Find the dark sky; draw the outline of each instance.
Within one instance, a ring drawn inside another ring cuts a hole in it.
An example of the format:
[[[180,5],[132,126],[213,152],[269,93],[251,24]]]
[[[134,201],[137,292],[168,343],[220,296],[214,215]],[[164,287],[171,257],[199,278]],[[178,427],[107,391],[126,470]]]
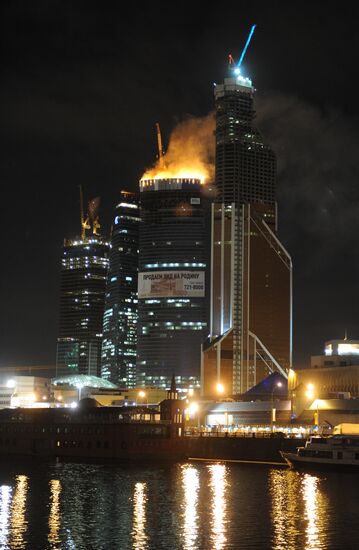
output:
[[[325,340],[342,337],[346,328],[350,338],[359,337],[358,299],[359,251],[359,164],[358,96],[359,44],[356,15],[351,2],[325,2],[317,0],[210,2],[149,2],[141,9],[140,3],[38,0],[30,2],[13,0],[1,3],[2,46],[0,99],[1,153],[0,173],[2,217],[0,366],[32,364],[54,364],[57,332],[59,275],[62,239],[79,233],[79,210],[78,187],[81,183],[87,199],[100,195],[103,230],[107,232],[120,189],[134,190],[145,168],[151,165],[156,153],[155,122],[160,121],[165,144],[173,127],[187,115],[202,117],[213,110],[213,82],[224,79],[228,53],[238,59],[252,23],[258,24],[243,65],[257,90],[257,125],[278,156],[279,235],[292,256],[294,267],[294,364],[303,365],[312,354],[320,353]]]

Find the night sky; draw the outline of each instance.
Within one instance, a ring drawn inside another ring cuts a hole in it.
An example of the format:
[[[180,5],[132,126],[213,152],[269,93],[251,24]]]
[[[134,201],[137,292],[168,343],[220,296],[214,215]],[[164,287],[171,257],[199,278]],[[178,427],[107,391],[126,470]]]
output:
[[[165,146],[175,125],[190,115],[201,118],[214,110],[213,83],[222,81],[226,73],[228,53],[238,59],[252,24],[258,24],[242,67],[256,88],[257,125],[278,157],[279,236],[291,254],[294,267],[294,366],[306,365],[311,354],[320,354],[325,340],[344,337],[359,338],[359,141],[358,60],[359,42],[355,10],[349,2],[298,1],[247,1],[207,3],[199,2],[149,2],[141,9],[139,3],[89,2],[44,0],[18,1],[1,2],[2,47],[0,101],[1,162],[0,167],[2,217],[0,366],[55,364],[60,266],[63,238],[79,234],[79,184],[87,200],[101,195],[100,219],[103,232],[108,233],[113,210],[121,189],[136,190],[140,176],[153,163],[156,153],[155,122],[160,122]]]

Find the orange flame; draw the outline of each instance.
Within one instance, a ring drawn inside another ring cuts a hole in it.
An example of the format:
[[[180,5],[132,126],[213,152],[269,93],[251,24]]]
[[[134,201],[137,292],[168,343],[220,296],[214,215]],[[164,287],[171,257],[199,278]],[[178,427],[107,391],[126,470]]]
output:
[[[176,126],[170,137],[168,149],[166,153],[163,157],[159,158],[155,166],[145,172],[141,179],[191,178],[201,179],[201,183],[212,181],[214,176],[214,152],[215,148],[214,139],[214,131],[215,125],[214,112],[202,118],[190,117]]]

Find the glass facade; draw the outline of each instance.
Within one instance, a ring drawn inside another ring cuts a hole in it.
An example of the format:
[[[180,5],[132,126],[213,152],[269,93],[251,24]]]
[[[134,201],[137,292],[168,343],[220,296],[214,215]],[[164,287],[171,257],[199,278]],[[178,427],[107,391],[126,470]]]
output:
[[[137,335],[138,305],[137,291],[138,277],[138,245],[140,216],[139,211],[139,194],[122,191],[120,201],[116,208],[112,228],[110,262],[106,287],[105,306],[103,322],[103,334],[101,372],[102,377],[122,387],[133,388],[136,384],[136,357]]]
[[[96,234],[83,239],[73,240],[65,240],[63,250],[60,285],[60,308],[56,363],[56,377],[71,374],[85,374],[99,376],[100,370],[102,331],[102,322],[104,307],[105,286],[109,262],[109,243]]]
[[[249,80],[245,84],[241,79],[225,78],[224,83],[215,87],[216,127],[216,176],[217,200],[212,209],[211,304],[210,336],[204,345],[202,390],[205,395],[214,394],[217,381],[224,383],[226,395],[244,393],[273,370],[280,370],[284,375],[291,364],[292,328],[292,266],[290,257],[276,236],[277,212],[275,199],[276,179],[276,157],[254,125],[254,89]]]
[[[169,388],[174,374],[177,388],[199,387],[200,382],[200,357],[201,343],[207,330],[207,313],[205,299],[207,259],[206,226],[206,203],[199,180],[183,179],[165,179],[163,180],[144,180],[140,181],[141,197],[141,217],[139,247],[139,316],[138,339],[137,379],[139,385]]]
[[[250,86],[240,85],[235,78],[225,78],[224,84],[215,86],[216,128],[216,187],[218,191],[218,200],[227,204],[234,203],[239,204],[257,202],[274,206],[275,202],[276,172],[276,159],[272,150],[264,141],[258,130],[254,126],[255,111],[253,106],[254,96],[254,89]]]

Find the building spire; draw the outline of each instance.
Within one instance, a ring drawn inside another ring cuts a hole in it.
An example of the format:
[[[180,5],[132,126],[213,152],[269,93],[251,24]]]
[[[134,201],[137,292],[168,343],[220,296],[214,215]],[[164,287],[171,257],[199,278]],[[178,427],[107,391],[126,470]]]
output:
[[[175,375],[173,374],[172,376],[170,389],[169,390],[167,393],[167,398],[172,400],[174,399],[178,399],[178,393],[176,388]]]

